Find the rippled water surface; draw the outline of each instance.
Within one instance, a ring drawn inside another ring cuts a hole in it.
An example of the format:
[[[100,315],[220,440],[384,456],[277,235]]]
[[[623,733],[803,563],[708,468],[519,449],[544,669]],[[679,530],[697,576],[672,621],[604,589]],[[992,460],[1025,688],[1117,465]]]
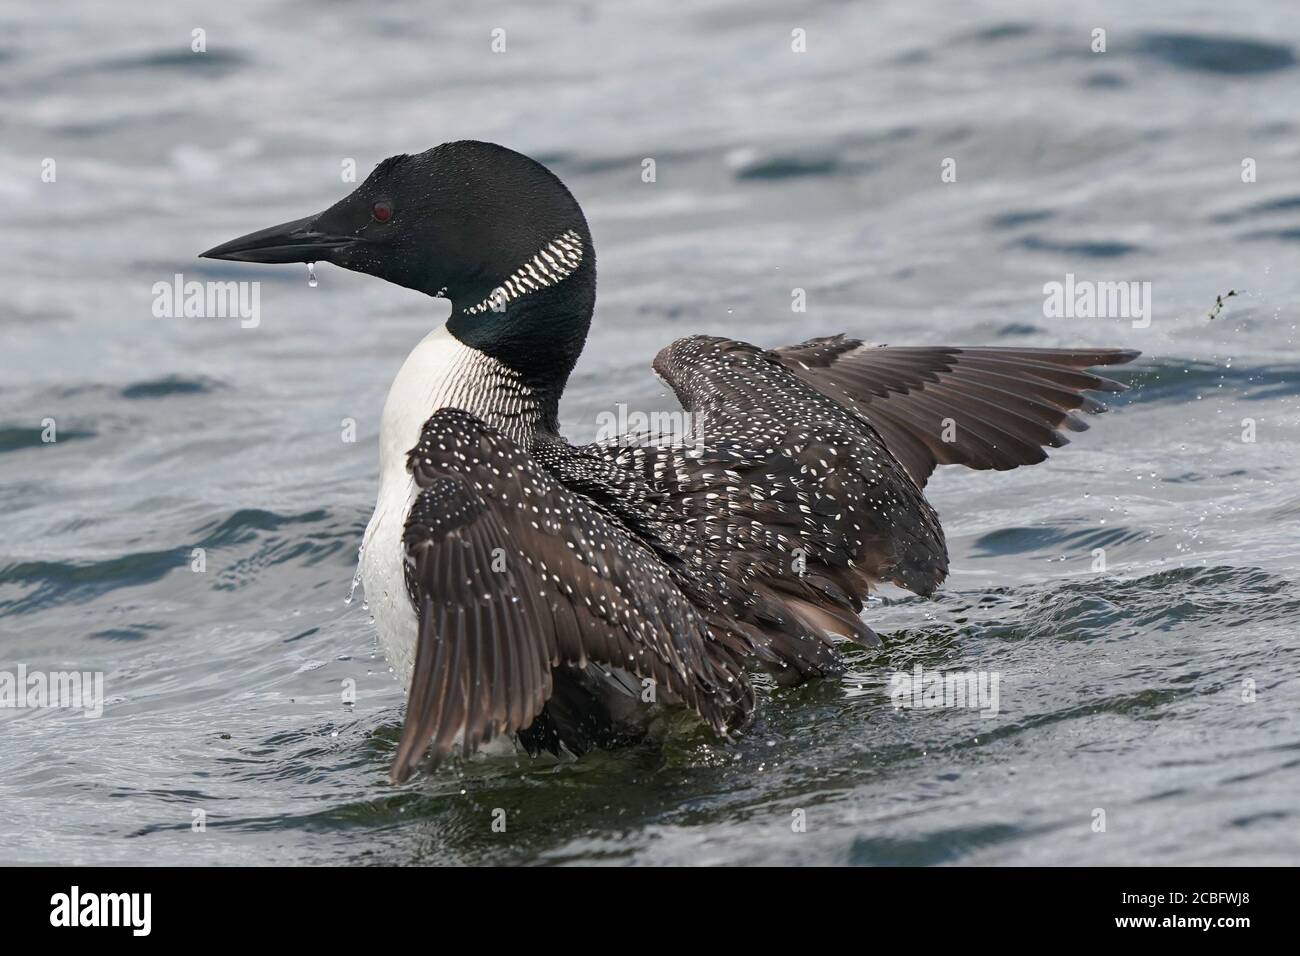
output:
[[[783,3],[480,5],[266,3],[74,3],[0,11],[0,669],[103,671],[107,704],[100,720],[60,710],[0,710],[0,861],[158,863],[1300,863],[1300,634],[1296,307],[1300,300],[1300,7],[1286,2],[1044,5],[1025,2],[811,4],[794,13]],[[887,592],[867,612],[884,648],[851,651],[843,680],[762,692],[756,725],[734,743],[671,724],[642,746],[562,764],[499,755],[447,767],[398,789],[385,782],[404,702],[358,600],[347,603],[357,549],[375,494],[378,415],[388,383],[409,348],[444,316],[446,304],[327,266],[312,289],[303,271],[196,260],[197,251],[253,229],[322,209],[344,193],[340,168],[462,137],[496,140],[547,161],[585,205],[600,254],[596,325],[561,412],[572,437],[591,438],[602,409],[672,407],[647,364],[675,336],[707,331],[774,345],[838,330],[893,344],[1118,345],[1145,353],[1117,375],[1135,387],[1048,463],[1008,474],[941,471],[928,490],[946,525],[954,572],[936,601]],[[918,665],[1000,674],[1000,712],[893,709],[889,677]],[[190,279],[260,279],[261,322],[153,317],[151,286],[180,272]],[[1043,283],[1079,279],[1152,282],[1153,320],[1044,318]],[[808,53],[791,53],[793,29],[807,30]],[[489,52],[494,27],[506,29],[506,53]],[[791,313],[794,287],[806,289],[808,312]],[[944,158],[956,159],[957,182],[939,181]],[[193,29],[206,30],[207,53],[190,52]],[[1107,29],[1106,53],[1089,49],[1096,27]],[[641,182],[644,158],[656,159],[657,182]],[[56,160],[57,181],[41,182],[43,159]]]

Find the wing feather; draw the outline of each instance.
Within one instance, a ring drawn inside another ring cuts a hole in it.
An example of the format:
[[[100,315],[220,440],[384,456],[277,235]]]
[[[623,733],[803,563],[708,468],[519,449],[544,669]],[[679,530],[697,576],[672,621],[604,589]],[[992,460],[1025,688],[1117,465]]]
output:
[[[1120,392],[1126,386],[1088,371],[1092,367],[1128,363],[1140,353],[1119,349],[1055,349],[979,347],[873,347],[845,336],[834,336],[774,350],[773,354],[804,382],[861,413],[875,428],[915,481],[922,487],[938,464],[961,464],[971,468],[1004,470],[1045,460],[1047,447],[1059,447],[1069,442],[1060,430],[1085,431],[1088,425],[1073,412],[1103,412],[1106,407],[1086,392]]]
[[[742,724],[752,710],[752,691],[740,664],[678,588],[651,551],[549,475],[509,439],[462,410],[441,409],[430,418],[408,462],[419,491],[402,537],[408,561],[408,588],[418,615],[417,649],[406,718],[391,772],[394,780],[405,780],[427,747],[436,762],[459,745],[467,753],[498,734],[527,729],[553,693],[552,667],[564,665],[581,668],[591,663],[619,668],[660,684],[721,733]]]
[[[597,489],[632,475],[641,485],[605,505],[693,568],[716,575],[699,600],[747,634],[757,659],[806,677],[833,669],[833,655],[819,639],[837,633],[869,644],[875,637],[858,618],[868,588],[885,579],[922,594],[932,592],[947,574],[947,554],[938,518],[921,492],[937,463],[1000,470],[1043,460],[1046,448],[1067,444],[1064,432],[1088,428],[1075,413],[1104,410],[1087,392],[1115,392],[1124,386],[1087,371],[1094,366],[1128,362],[1136,353],[1113,349],[883,348],[838,335],[770,351],[733,340],[697,335],[673,343],[656,356],[654,368],[694,417],[695,448],[654,435],[637,435],[577,451],[614,467],[592,484]],[[583,475],[567,475],[573,459],[563,459],[555,468],[565,482],[579,487]]]

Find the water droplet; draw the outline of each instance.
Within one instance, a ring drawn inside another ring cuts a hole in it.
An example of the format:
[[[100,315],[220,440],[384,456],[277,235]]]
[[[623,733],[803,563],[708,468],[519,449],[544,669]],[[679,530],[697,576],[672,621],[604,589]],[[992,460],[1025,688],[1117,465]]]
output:
[[[358,564],[354,575],[348,595],[344,602],[346,606],[350,606],[354,598],[357,587],[361,584],[362,572],[360,554]]]
[[[307,262],[307,267],[308,285],[312,288],[317,287],[318,281],[314,271],[314,262]]]

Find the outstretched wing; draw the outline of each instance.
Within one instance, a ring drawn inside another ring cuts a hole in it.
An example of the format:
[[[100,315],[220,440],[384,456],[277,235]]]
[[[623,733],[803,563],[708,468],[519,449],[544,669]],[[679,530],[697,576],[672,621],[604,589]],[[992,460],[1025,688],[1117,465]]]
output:
[[[681,449],[668,449],[672,469],[656,459],[661,481],[667,477],[676,494],[691,493],[682,502],[746,541],[754,534],[786,529],[800,559],[859,570],[871,579],[886,578],[918,593],[929,594],[947,574],[947,554],[937,516],[870,425],[859,414],[800,379],[771,352],[730,339],[696,336],[677,340],[658,354],[653,366],[692,415],[698,449],[694,460]]]
[[[859,618],[863,598],[874,583],[888,579],[919,593],[930,594],[947,573],[947,554],[937,516],[864,418],[801,380],[772,354],[745,343],[702,336],[679,340],[659,353],[653,365],[692,416],[692,434],[665,443],[655,436],[633,436],[576,450],[580,458],[603,461],[648,489],[626,520],[645,528],[645,538],[663,541],[685,567],[678,576],[705,583],[691,594],[698,604],[732,622],[751,642],[754,657],[784,682],[827,673],[838,666],[832,635],[874,644],[876,637]],[[557,472],[568,485],[572,467]]]
[[[508,438],[460,409],[441,409],[426,422],[419,444],[409,453],[408,464],[420,492],[407,521],[403,541],[407,557],[407,585],[419,619],[417,650],[405,723],[392,770],[394,780],[405,780],[427,746],[436,761],[451,752],[458,740],[466,753],[496,735],[527,729],[553,691],[552,667],[602,665],[651,679],[722,733],[744,721],[752,710],[752,691],[738,661],[718,640],[650,551],[578,496],[564,488]]]
[[[959,463],[978,468],[1007,468],[1044,459],[1043,447],[1066,443],[1058,429],[1087,427],[1071,411],[1102,409],[1085,391],[1118,391],[1122,386],[1084,371],[1090,366],[1128,361],[1137,353],[1116,350],[1089,350],[874,348],[841,336],[770,351],[732,340],[701,336],[680,339],[659,353],[653,365],[693,418],[687,441],[640,435],[580,450],[637,477],[661,503],[640,498],[636,507],[680,535],[672,550],[723,578],[733,595],[724,611],[749,627],[755,647],[777,658],[790,677],[825,672],[825,657],[809,651],[810,634],[819,642],[834,634],[870,640],[870,632],[856,618],[872,584],[885,579],[921,594],[930,594],[947,574],[948,560],[940,522],[920,490],[937,463]]]
[[[1139,352],[1119,349],[1058,349],[979,347],[876,347],[839,334],[773,350],[774,356],[804,382],[865,416],[918,485],[923,487],[937,464],[960,464],[971,468],[1005,470],[1046,459],[1045,447],[1059,447],[1069,442],[1060,430],[1083,431],[1089,426],[1073,411],[1102,412],[1106,407],[1084,393],[1090,391],[1119,392],[1126,386],[1086,371],[1092,367],[1130,362]]]

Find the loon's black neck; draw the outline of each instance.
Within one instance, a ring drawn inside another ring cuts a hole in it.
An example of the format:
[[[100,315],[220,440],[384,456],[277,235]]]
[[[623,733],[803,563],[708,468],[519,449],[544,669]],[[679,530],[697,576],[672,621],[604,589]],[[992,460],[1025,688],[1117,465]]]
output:
[[[595,257],[589,237],[581,237],[582,259],[573,271],[551,285],[530,289],[520,284],[510,284],[522,294],[506,298],[500,311],[481,307],[502,290],[502,281],[480,284],[452,298],[453,310],[446,327],[457,340],[499,361],[517,373],[538,405],[540,430],[558,434],[558,402],[584,346],[594,311],[596,282]]]

